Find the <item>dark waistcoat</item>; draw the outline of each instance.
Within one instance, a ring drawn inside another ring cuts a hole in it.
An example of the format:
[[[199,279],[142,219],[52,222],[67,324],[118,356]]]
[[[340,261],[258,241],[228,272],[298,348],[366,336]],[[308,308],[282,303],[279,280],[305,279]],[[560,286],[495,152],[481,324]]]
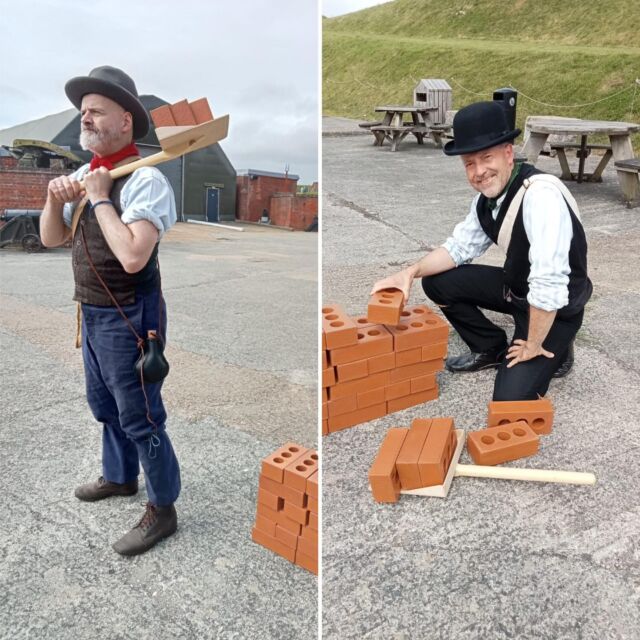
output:
[[[127,273],[110,248],[103,234],[91,204],[87,201],[73,239],[72,259],[75,287],[74,301],[101,306],[113,306],[113,302],[98,279],[88,261],[82,237],[84,233],[89,254],[96,269],[120,305],[134,304],[136,293],[147,293],[160,287],[160,276],[157,256],[159,251],[157,242],[146,265],[139,272],[132,274]],[[118,216],[122,217],[121,191],[131,175],[114,180],[110,196]]]
[[[587,275],[587,245],[583,226],[569,204],[565,199],[571,218],[573,233],[569,253],[569,262],[570,270],[568,287],[569,295],[568,304],[562,310],[563,314],[572,314],[581,311],[592,294],[592,284]],[[523,199],[515,219],[510,242],[508,246],[504,265],[505,283],[514,295],[525,299],[529,290],[528,282],[531,266],[529,259],[530,243],[526,233],[523,221]],[[481,194],[478,200],[476,209],[479,221],[486,234],[497,244],[499,232],[510,204],[526,178],[543,173],[531,165],[523,164],[518,174],[509,188],[499,210],[496,220],[494,220],[486,197]]]

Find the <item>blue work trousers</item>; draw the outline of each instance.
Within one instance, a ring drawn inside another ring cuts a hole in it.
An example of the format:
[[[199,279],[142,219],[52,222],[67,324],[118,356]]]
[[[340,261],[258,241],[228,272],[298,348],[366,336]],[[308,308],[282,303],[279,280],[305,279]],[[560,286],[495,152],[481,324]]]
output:
[[[96,420],[103,424],[102,443],[103,477],[110,482],[129,483],[138,477],[140,462],[144,470],[149,501],[157,506],[168,506],[177,500],[181,486],[179,465],[165,426],[167,416],[161,397],[162,382],[153,384],[144,383],[144,390],[139,376],[135,373],[134,366],[140,354],[135,337],[116,308],[82,304],[82,345],[88,403]],[[138,334],[146,339],[148,330],[158,330],[160,304],[162,304],[162,336],[166,337],[166,308],[158,290],[148,294],[137,294],[135,304],[122,306],[123,310]]]

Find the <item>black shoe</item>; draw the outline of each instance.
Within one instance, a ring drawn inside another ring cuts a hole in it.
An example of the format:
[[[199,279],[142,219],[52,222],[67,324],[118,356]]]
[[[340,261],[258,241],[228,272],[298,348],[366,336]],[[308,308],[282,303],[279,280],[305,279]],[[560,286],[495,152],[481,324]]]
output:
[[[113,544],[113,549],[121,555],[132,556],[146,552],[163,539],[169,537],[177,531],[177,514],[173,504],[165,507],[158,507],[148,502],[142,518],[134,528]]]
[[[122,484],[114,483],[106,481],[101,475],[96,481],[82,485],[76,488],[75,495],[78,499],[85,501],[95,501],[114,496],[130,496],[136,494],[138,490],[138,482],[137,477],[133,482]]]
[[[559,365],[552,377],[555,378],[561,378],[567,375],[570,371],[574,363],[574,341],[572,340],[568,348],[563,361]]]
[[[446,369],[454,373],[467,372],[472,372],[499,366],[503,360],[507,348],[506,346],[499,349],[478,353],[471,352],[458,356],[453,356],[446,359]]]

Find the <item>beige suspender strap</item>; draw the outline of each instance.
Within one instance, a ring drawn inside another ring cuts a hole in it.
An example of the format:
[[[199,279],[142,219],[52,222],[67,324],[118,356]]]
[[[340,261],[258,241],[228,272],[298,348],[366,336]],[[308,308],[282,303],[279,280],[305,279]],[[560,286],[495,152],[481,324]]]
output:
[[[580,221],[580,215],[577,203],[567,187],[557,177],[546,174],[536,174],[524,180],[522,185],[512,200],[502,223],[498,237],[497,243],[500,248],[506,253],[510,243],[512,234],[513,226],[527,189],[531,187],[534,182],[544,182],[552,184],[558,188],[576,216]]]

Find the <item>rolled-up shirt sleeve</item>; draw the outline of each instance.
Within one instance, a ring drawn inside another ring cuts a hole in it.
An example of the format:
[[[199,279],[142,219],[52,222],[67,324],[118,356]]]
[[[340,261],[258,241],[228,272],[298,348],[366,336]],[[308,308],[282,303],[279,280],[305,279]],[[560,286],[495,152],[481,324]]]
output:
[[[448,238],[442,246],[446,249],[456,266],[468,263],[474,259],[484,254],[491,245],[492,241],[486,234],[482,228],[477,216],[476,207],[479,196],[479,193],[474,199],[471,205],[470,211],[466,218],[454,228],[453,234]]]
[[[141,220],[148,220],[159,230],[159,238],[174,225],[177,219],[174,193],[166,177],[157,169],[150,167],[146,167],[137,170],[124,187],[121,196],[121,202],[123,210],[121,219],[124,224],[128,224]]]
[[[537,183],[527,190],[523,203],[523,222],[530,245],[529,258],[531,266],[528,280],[529,288],[527,299],[530,305],[546,311],[556,311],[567,305],[569,300],[568,286],[570,273],[569,254],[573,231],[571,216],[566,203],[560,191],[552,185]]]

